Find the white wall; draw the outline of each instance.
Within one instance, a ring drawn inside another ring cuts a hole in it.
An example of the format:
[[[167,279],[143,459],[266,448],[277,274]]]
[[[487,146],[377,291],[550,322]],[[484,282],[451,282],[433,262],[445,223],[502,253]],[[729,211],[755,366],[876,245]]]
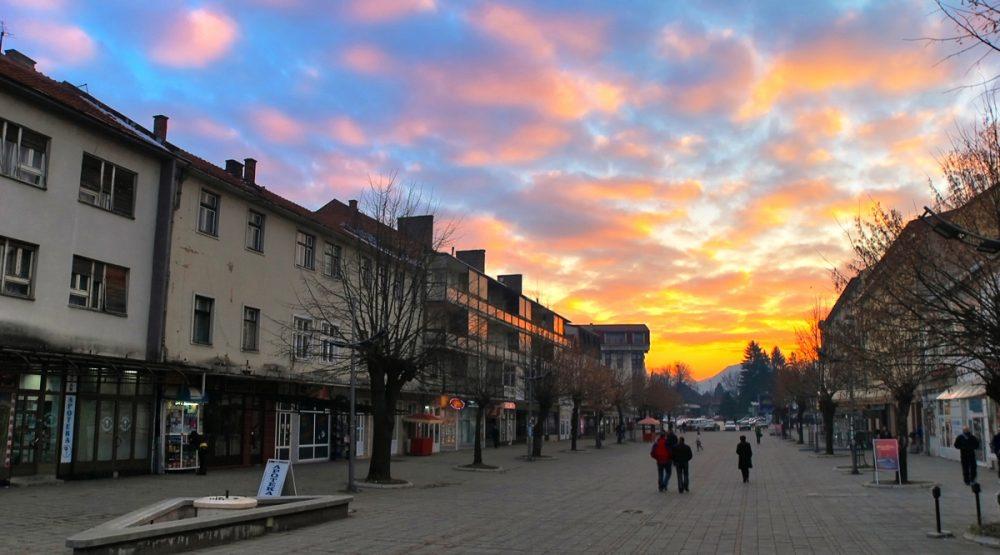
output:
[[[45,190],[0,175],[0,235],[38,245],[33,301],[0,295],[0,335],[6,343],[29,341],[39,347],[138,358],[145,356],[156,204],[160,165],[158,160],[105,135],[92,131],[0,91],[0,117],[50,137]],[[74,254],[129,268],[127,318],[68,306],[72,261]],[[129,219],[78,201],[82,156],[84,151],[137,172],[134,219]]]
[[[325,239],[318,229],[311,230],[228,189],[195,177],[189,177],[182,183],[179,207],[174,214],[165,336],[166,359],[211,367],[218,359],[227,360],[234,369],[249,368],[256,373],[265,365],[273,365],[278,372],[303,371],[314,367],[300,361],[293,366],[288,351],[289,332],[293,314],[308,315],[295,307],[302,304],[295,292],[304,292],[303,280],[330,279],[321,274],[322,255]],[[193,303],[195,294],[214,298],[212,346],[192,343]],[[221,195],[218,238],[197,232],[200,192],[204,188]],[[259,352],[241,351],[243,306],[251,306],[261,310]],[[295,264],[295,235],[298,228],[317,236],[315,271],[300,269]],[[244,247],[248,212],[251,208],[266,215],[263,255]],[[314,376],[315,381],[330,381],[328,377]],[[346,255],[347,245],[340,241]]]

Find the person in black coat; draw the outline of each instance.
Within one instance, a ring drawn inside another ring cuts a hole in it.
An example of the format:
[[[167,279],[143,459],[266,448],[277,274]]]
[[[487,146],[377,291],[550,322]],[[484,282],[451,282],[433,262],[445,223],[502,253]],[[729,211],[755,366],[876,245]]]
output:
[[[673,447],[672,454],[672,458],[677,474],[677,478],[679,493],[683,493],[689,491],[689,463],[693,456],[690,446],[686,445],[684,437],[680,437],[677,445]]]
[[[998,460],[998,472],[1000,472],[1000,432],[996,433],[991,440],[991,451],[997,456]]]
[[[752,466],[752,449],[750,444],[746,440],[746,436],[742,435],[740,437],[740,442],[737,447],[736,452],[738,456],[738,466],[742,474],[744,484],[749,482],[749,471]]]
[[[954,447],[960,451],[960,458],[965,485],[970,485],[976,481],[977,468],[975,451],[980,448],[980,440],[973,435],[968,427],[965,427],[962,434],[957,437],[954,443]]]
[[[199,466],[197,472],[198,475],[207,475],[207,451],[208,449],[207,438],[203,435],[194,430],[188,436],[189,447],[195,449],[198,454]]]

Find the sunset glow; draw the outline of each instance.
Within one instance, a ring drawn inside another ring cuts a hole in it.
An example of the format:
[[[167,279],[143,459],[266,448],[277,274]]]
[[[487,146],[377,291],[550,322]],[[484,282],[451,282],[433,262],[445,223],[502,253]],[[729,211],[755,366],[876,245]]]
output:
[[[911,213],[926,204],[939,158],[956,126],[976,116],[974,86],[984,69],[938,45],[908,39],[947,34],[940,17],[926,2],[764,3],[607,2],[604,7],[574,2],[450,2],[439,0],[278,1],[193,3],[106,3],[16,1],[1,13],[14,36],[3,43],[38,60],[41,72],[80,85],[146,126],[157,113],[170,115],[171,141],[220,165],[227,158],[260,160],[256,178],[270,189],[310,208],[358,197],[371,175],[394,172],[433,195],[441,218],[458,222],[456,249],[486,248],[488,274],[523,273],[526,292],[578,323],[647,323],[653,335],[648,367],[685,360],[701,378],[738,361],[748,339],[793,352],[795,330],[816,302],[836,299],[829,271],[848,257],[844,230],[853,216],[876,201]]]

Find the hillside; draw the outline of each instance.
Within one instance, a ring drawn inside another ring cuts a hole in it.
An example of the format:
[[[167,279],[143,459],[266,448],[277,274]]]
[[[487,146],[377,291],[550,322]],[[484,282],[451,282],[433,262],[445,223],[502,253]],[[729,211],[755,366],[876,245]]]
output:
[[[731,375],[737,378],[742,369],[741,364],[735,364],[726,367],[718,373],[711,377],[698,381],[694,383],[694,388],[701,393],[712,393],[716,387],[726,376]]]

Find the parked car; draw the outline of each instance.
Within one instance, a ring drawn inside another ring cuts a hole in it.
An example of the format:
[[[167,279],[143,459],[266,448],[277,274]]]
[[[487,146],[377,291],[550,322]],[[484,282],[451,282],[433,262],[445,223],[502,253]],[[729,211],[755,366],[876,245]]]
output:
[[[726,423],[725,422],[724,430],[727,431],[735,431],[737,430],[737,426],[736,422],[731,421]]]
[[[703,419],[701,424],[700,429],[704,431],[720,431],[720,424],[716,421],[708,419]]]

